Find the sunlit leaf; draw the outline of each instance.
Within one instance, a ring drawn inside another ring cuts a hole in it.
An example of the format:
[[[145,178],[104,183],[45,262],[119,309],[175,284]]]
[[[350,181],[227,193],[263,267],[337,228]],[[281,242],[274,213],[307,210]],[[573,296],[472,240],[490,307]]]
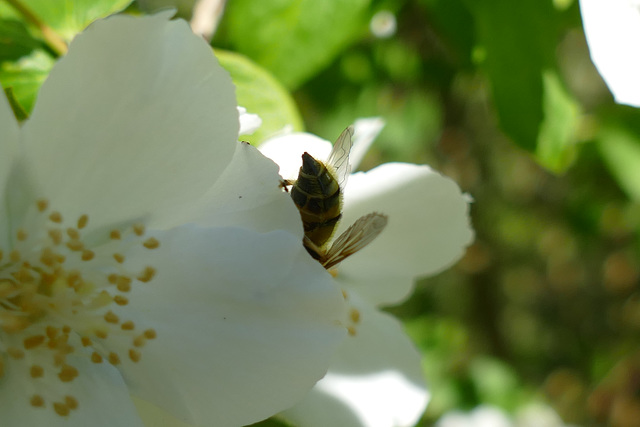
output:
[[[31,10],[41,21],[50,27],[68,42],[88,25],[95,20],[112,14],[121,11],[133,1],[131,0],[21,0],[21,3]]]
[[[16,60],[31,53],[35,49],[40,48],[40,43],[31,36],[22,22],[14,19],[0,19],[0,62]]]
[[[35,102],[40,87],[48,75],[54,63],[53,58],[43,51],[39,50],[28,56],[16,62],[4,62],[0,68],[0,82],[5,89],[10,88],[18,103],[25,109],[27,113],[31,111]]]
[[[257,132],[250,136],[242,137],[250,142],[256,143],[261,141],[281,130],[286,126],[290,126],[295,131],[303,131],[303,123],[301,117],[293,100],[286,89],[268,72],[242,55],[227,51],[217,50],[215,52],[221,64],[231,75],[236,88],[236,93],[239,105],[245,107],[249,113],[258,114],[262,120],[262,126]]]
[[[269,70],[288,88],[295,88],[325,67],[366,28],[368,16],[367,9],[371,0],[277,0],[269,1],[235,0],[228,4],[226,14],[227,26],[230,40],[236,50],[246,55],[265,68]]]
[[[616,179],[621,187],[633,201],[640,201],[640,135],[634,132],[621,124],[609,122],[602,125],[597,138],[597,145],[611,173]]]
[[[536,157],[539,163],[554,172],[564,172],[575,158],[577,149],[575,135],[579,118],[579,108],[577,103],[565,89],[556,73],[547,70],[543,77],[544,89],[543,104],[544,118],[541,124],[536,151]]]

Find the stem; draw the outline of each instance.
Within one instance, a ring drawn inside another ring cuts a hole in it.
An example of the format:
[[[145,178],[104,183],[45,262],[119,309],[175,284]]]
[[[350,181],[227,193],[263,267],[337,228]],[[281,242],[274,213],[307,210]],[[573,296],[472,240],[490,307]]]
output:
[[[36,15],[18,0],[4,0],[26,18],[26,20],[37,27],[40,31],[46,44],[55,52],[60,56],[65,54],[68,49],[67,45],[61,37],[48,26],[41,21]]]

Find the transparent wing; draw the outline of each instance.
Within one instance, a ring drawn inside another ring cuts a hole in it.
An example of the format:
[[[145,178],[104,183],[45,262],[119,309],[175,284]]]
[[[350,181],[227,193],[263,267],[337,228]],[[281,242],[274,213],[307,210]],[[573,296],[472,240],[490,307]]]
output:
[[[330,154],[325,163],[326,164],[331,166],[335,172],[338,183],[340,188],[343,189],[346,184],[347,178],[351,170],[349,160],[349,156],[353,143],[352,139],[354,132],[353,126],[348,126],[341,134],[336,141]]]
[[[388,220],[387,216],[377,213],[371,213],[361,217],[335,240],[330,248],[322,259],[322,265],[327,269],[329,269],[363,248],[373,241],[381,232],[387,224]]]

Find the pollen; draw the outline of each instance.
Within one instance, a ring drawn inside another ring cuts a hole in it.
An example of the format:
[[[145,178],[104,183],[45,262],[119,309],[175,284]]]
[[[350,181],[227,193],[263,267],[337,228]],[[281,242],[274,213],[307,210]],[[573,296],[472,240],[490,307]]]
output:
[[[24,345],[25,349],[29,350],[34,348],[42,344],[45,340],[45,336],[43,335],[39,335],[35,336],[32,336],[25,339],[24,340]]]
[[[153,237],[151,237],[149,238],[143,242],[143,246],[147,248],[148,249],[155,249],[159,247],[160,245],[159,241],[155,238]]]
[[[77,252],[81,251],[84,249],[84,245],[82,241],[76,240],[71,240],[66,243],[67,248],[68,248],[72,251]]]
[[[113,365],[117,365],[121,363],[120,358],[117,353],[113,352],[111,352],[110,354],[109,352],[108,359],[109,363]]]
[[[120,276],[117,278],[116,285],[117,289],[122,292],[128,292],[131,290],[131,286],[132,280],[128,277],[124,276]]]
[[[24,351],[20,349],[9,347],[6,351],[6,352],[10,357],[14,359],[19,360],[23,359],[25,355]]]
[[[349,315],[351,322],[355,323],[356,324],[360,322],[361,315],[359,310],[355,309],[356,308],[351,308]]]
[[[65,396],[65,403],[71,410],[77,409],[78,405],[78,401],[72,396]]]
[[[135,326],[133,322],[131,321],[127,321],[122,323],[121,328],[122,330],[126,330],[130,331],[135,329]]]
[[[55,223],[59,223],[58,224],[62,223],[63,219],[62,215],[59,212],[55,211],[49,215],[49,220]]]
[[[362,315],[361,311],[357,308],[351,305],[348,298],[346,298],[347,303],[350,307],[348,308],[347,315],[345,319],[345,325],[349,336],[353,337],[357,335],[357,330],[359,326],[362,321]],[[346,293],[343,289],[343,295],[346,295]]]
[[[89,218],[88,215],[84,214],[80,216],[77,221],[77,228],[79,229],[83,229],[87,226]]]
[[[155,329],[136,330],[135,324],[125,316],[131,297],[128,293],[136,286],[144,286],[156,277],[156,267],[149,265],[138,271],[127,270],[127,253],[132,248],[143,246],[149,249],[159,248],[160,242],[157,238],[146,236],[145,224],[137,224],[109,230],[92,229],[88,232],[90,221],[89,215],[83,214],[67,221],[61,211],[53,210],[48,200],[41,199],[36,201],[23,217],[23,223],[16,224],[16,231],[8,246],[0,247],[0,368],[0,379],[13,375],[22,375],[30,384],[23,388],[23,398],[32,407],[55,412],[58,416],[72,418],[83,397],[70,393],[72,385],[83,375],[86,364],[76,362],[80,357],[93,364],[107,362],[115,366],[124,362],[144,363],[145,342],[157,338]],[[129,342],[129,347],[112,346],[117,342]],[[39,394],[27,393],[28,390],[37,390]]]
[[[41,366],[37,365],[33,365],[30,369],[30,376],[33,378],[39,378],[43,376],[44,374],[44,370]]]
[[[147,282],[151,281],[154,277],[156,273],[156,271],[153,267],[147,266],[144,270],[142,274],[137,277],[137,281],[138,280],[142,282]]]
[[[19,229],[16,234],[16,237],[18,241],[24,241],[28,238],[28,234],[23,229]]]
[[[143,335],[136,337],[133,341],[133,345],[136,347],[141,347],[145,345],[146,341],[146,339],[144,335]]]
[[[10,252],[9,257],[11,262],[14,263],[18,263],[21,259],[21,255],[19,251],[18,250],[14,250]]]
[[[157,334],[155,330],[153,329],[148,329],[144,331],[144,337],[148,339],[155,339],[157,336]]]
[[[77,368],[74,367],[69,365],[64,365],[58,374],[58,376],[62,382],[69,382],[73,380],[77,377],[79,373],[77,369]]]
[[[57,229],[49,229],[48,232],[49,237],[52,241],[54,245],[58,245],[62,243],[63,239],[63,235],[61,230]]]
[[[104,316],[105,321],[108,323],[118,324],[119,322],[120,321],[118,316],[111,311],[108,311]]]
[[[140,236],[144,235],[145,231],[145,226],[142,224],[138,223],[133,225],[133,229],[134,233],[138,236]]]
[[[34,407],[43,407],[45,404],[45,402],[42,396],[35,394],[37,395],[33,395],[30,400],[30,404]]]
[[[127,305],[129,301],[128,300],[127,298],[121,295],[117,295],[113,297],[115,303],[121,306]]]
[[[67,228],[67,234],[72,240],[76,240],[80,239],[80,234],[78,230],[74,228]]]
[[[59,415],[64,417],[68,416],[71,410],[65,403],[59,402],[54,402],[53,407],[55,412]]]
[[[141,357],[141,352],[134,349],[130,349],[129,352],[129,356],[132,361],[136,363],[140,361]]]
[[[49,203],[48,201],[44,199],[41,199],[36,201],[36,203],[38,211],[41,212],[41,213],[46,211],[49,205]]]

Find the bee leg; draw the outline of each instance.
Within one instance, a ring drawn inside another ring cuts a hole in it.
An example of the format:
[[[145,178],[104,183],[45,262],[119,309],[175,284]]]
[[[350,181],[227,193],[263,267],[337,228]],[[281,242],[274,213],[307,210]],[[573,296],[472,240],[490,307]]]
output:
[[[285,192],[289,193],[289,188],[287,187],[293,186],[295,183],[296,182],[291,180],[285,179],[281,179],[279,182],[279,188],[282,188]]]

